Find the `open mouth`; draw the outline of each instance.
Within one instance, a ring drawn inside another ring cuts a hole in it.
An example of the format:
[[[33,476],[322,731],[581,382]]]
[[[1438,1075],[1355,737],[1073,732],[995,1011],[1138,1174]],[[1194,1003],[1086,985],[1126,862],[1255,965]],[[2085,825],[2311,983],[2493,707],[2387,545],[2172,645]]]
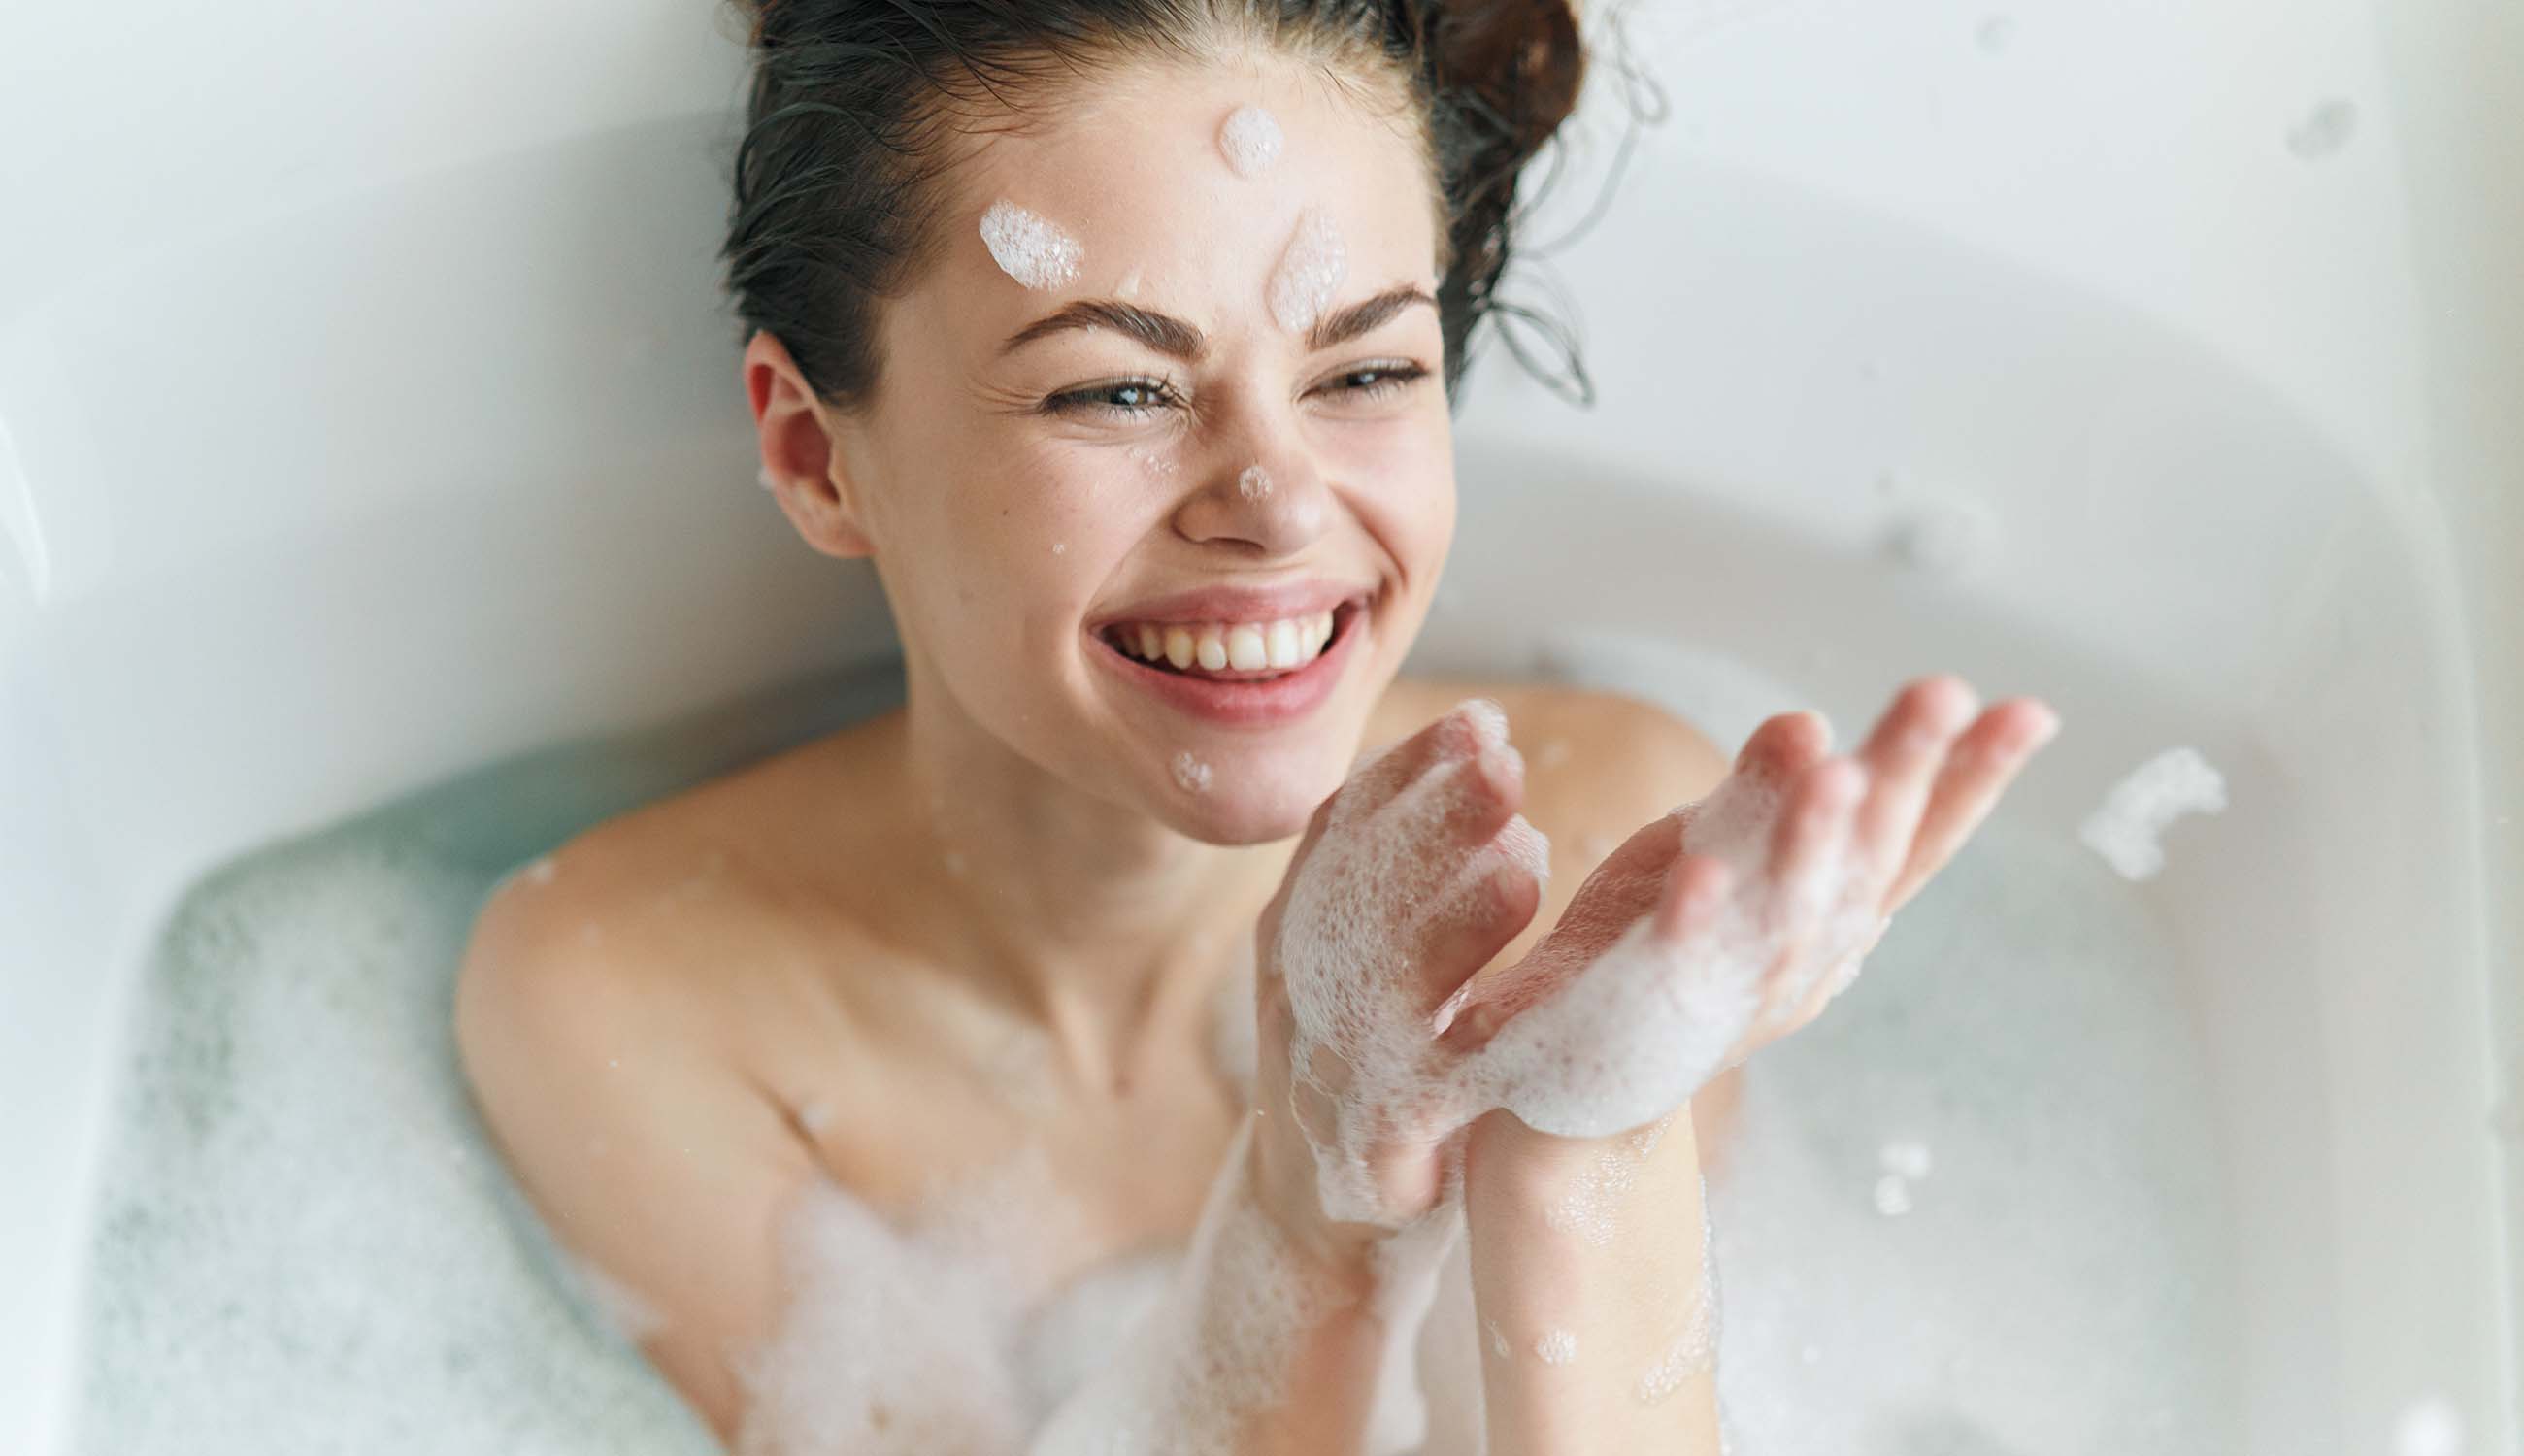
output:
[[[1288,665],[1244,668],[1205,666],[1189,652],[1187,663],[1179,666],[1163,646],[1164,632],[1160,628],[1153,639],[1134,624],[1107,625],[1093,634],[1103,645],[1133,666],[1187,680],[1231,683],[1267,682],[1303,673],[1329,657],[1342,643],[1370,600],[1360,596],[1331,608],[1330,629],[1319,648],[1300,649],[1298,661]],[[1149,647],[1158,648],[1153,656],[1145,654]]]

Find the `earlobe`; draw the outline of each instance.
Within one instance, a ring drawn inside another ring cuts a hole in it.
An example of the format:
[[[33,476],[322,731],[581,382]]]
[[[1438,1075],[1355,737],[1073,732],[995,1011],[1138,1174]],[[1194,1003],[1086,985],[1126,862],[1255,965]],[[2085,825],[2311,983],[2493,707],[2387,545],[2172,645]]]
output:
[[[769,332],[757,331],[748,343],[741,364],[742,379],[757,427],[763,480],[804,541],[818,551],[844,559],[874,556],[874,547],[861,522],[859,503],[848,479],[832,414],[812,391],[783,344]]]

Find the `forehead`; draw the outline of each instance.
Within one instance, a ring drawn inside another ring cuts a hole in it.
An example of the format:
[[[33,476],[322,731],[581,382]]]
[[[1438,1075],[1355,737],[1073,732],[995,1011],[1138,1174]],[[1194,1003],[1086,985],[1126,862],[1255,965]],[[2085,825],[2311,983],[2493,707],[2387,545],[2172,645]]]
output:
[[[1402,115],[1355,97],[1304,62],[1265,59],[1217,65],[1140,63],[1093,74],[1016,128],[983,137],[952,172],[944,254],[931,276],[932,292],[1001,332],[1068,298],[1108,296],[1134,272],[1142,280],[1137,297],[1220,332],[1267,323],[1265,282],[1307,209],[1322,208],[1335,222],[1350,262],[1345,297],[1408,278],[1433,284],[1437,239],[1428,165]],[[1078,276],[1055,289],[1027,289],[997,267],[980,232],[982,215],[999,201],[1013,203],[1056,225],[1082,245]],[[1231,113],[1249,104],[1267,109],[1285,137],[1277,160],[1254,176],[1239,175],[1221,151],[1219,132]]]

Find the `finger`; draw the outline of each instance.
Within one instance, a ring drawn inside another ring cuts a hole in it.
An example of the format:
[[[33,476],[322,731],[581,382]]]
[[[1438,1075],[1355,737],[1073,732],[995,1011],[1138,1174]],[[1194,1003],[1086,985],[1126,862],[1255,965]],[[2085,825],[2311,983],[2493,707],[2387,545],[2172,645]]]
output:
[[[1817,908],[1824,877],[1849,835],[1852,811],[1866,788],[1866,771],[1846,757],[1828,757],[1810,766],[1791,789],[1789,802],[1773,833],[1767,873],[1774,889],[1772,916],[1774,928],[1785,929],[1788,922],[1809,919]]]
[[[1418,949],[1432,995],[1418,1011],[1432,1017],[1432,1035],[1443,1034],[1466,1002],[1475,976],[1530,923],[1542,901],[1543,888],[1529,866],[1508,854],[1491,857],[1448,912],[1434,918]]]
[[[1682,854],[1673,864],[1653,915],[1652,935],[1671,945],[1680,945],[1694,935],[1712,928],[1732,883],[1731,873],[1723,862],[1708,855]]]
[[[1443,777],[1445,803],[1441,816],[1442,844],[1465,848],[1477,847],[1490,841],[1523,804],[1525,764],[1522,755],[1512,745],[1502,744],[1494,748],[1484,748]]]
[[[1764,721],[1747,739],[1737,754],[1733,767],[1739,772],[1789,778],[1829,751],[1831,736],[1828,722],[1820,713],[1806,710],[1775,715]]]
[[[1522,759],[1510,746],[1482,750],[1468,759],[1441,762],[1400,792],[1377,813],[1373,836],[1398,852],[1394,858],[1380,860],[1379,873],[1391,876],[1383,888],[1389,896],[1403,897],[1403,905],[1437,892],[1464,871],[1466,859],[1495,838],[1516,813],[1523,796]]]
[[[1857,815],[1854,840],[1869,868],[1868,884],[1877,892],[1902,867],[1946,752],[1978,708],[1975,694],[1959,678],[1948,674],[1919,679],[1907,686],[1855,755],[1869,770],[1869,791]]]
[[[1946,863],[1992,809],[2001,793],[2031,755],[2055,736],[2061,723],[2056,712],[2036,699],[2014,699],[1991,707],[1956,744],[1938,777],[1907,859],[1881,906],[1888,913],[1899,906]]]
[[[1336,797],[1341,802],[1334,817],[1338,822],[1371,815],[1442,762],[1472,757],[1487,746],[1504,746],[1507,741],[1507,723],[1503,708],[1492,699],[1468,698],[1407,738],[1362,756]]]

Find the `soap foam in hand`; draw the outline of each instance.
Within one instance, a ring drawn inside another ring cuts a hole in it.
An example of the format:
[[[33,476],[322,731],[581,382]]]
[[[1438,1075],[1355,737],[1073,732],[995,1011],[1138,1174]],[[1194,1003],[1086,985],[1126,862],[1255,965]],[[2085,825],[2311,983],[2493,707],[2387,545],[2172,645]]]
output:
[[[1549,874],[1547,841],[1519,816],[1468,853],[1443,849],[1454,823],[1477,809],[1481,758],[1511,756],[1503,709],[1477,698],[1451,713],[1469,728],[1469,742],[1439,743],[1436,757],[1396,787],[1415,739],[1391,745],[1363,760],[1331,802],[1321,836],[1291,870],[1280,925],[1279,961],[1291,1012],[1290,1084],[1300,1102],[1298,1122],[1312,1147],[1324,1212],[1333,1221],[1397,1226],[1370,1155],[1396,1142],[1434,1141],[1461,1122],[1432,1027],[1428,975],[1448,969],[1424,964],[1434,938],[1469,914],[1493,875],[1523,873],[1541,886]]]
[[[1599,1139],[1640,1127],[1675,1109],[1736,1060],[1747,1036],[1779,1023],[1833,978],[1843,986],[1885,923],[1867,901],[1864,862],[1844,845],[1829,855],[1811,889],[1813,905],[1790,903],[1798,889],[1775,884],[1767,868],[1787,800],[1771,776],[1737,772],[1702,802],[1675,809],[1681,853],[1714,858],[1727,867],[1729,891],[1717,907],[1673,941],[1657,933],[1654,912],[1637,917],[1603,946],[1600,932],[1548,939],[1519,974],[1537,976],[1547,993],[1512,1017],[1463,1067],[1463,1097],[1478,1106],[1503,1106],[1540,1133]],[[1792,927],[1820,910],[1820,922],[1797,957],[1795,980],[1767,988]],[[1597,873],[1657,876],[1660,896],[1667,866],[1622,862]]]

